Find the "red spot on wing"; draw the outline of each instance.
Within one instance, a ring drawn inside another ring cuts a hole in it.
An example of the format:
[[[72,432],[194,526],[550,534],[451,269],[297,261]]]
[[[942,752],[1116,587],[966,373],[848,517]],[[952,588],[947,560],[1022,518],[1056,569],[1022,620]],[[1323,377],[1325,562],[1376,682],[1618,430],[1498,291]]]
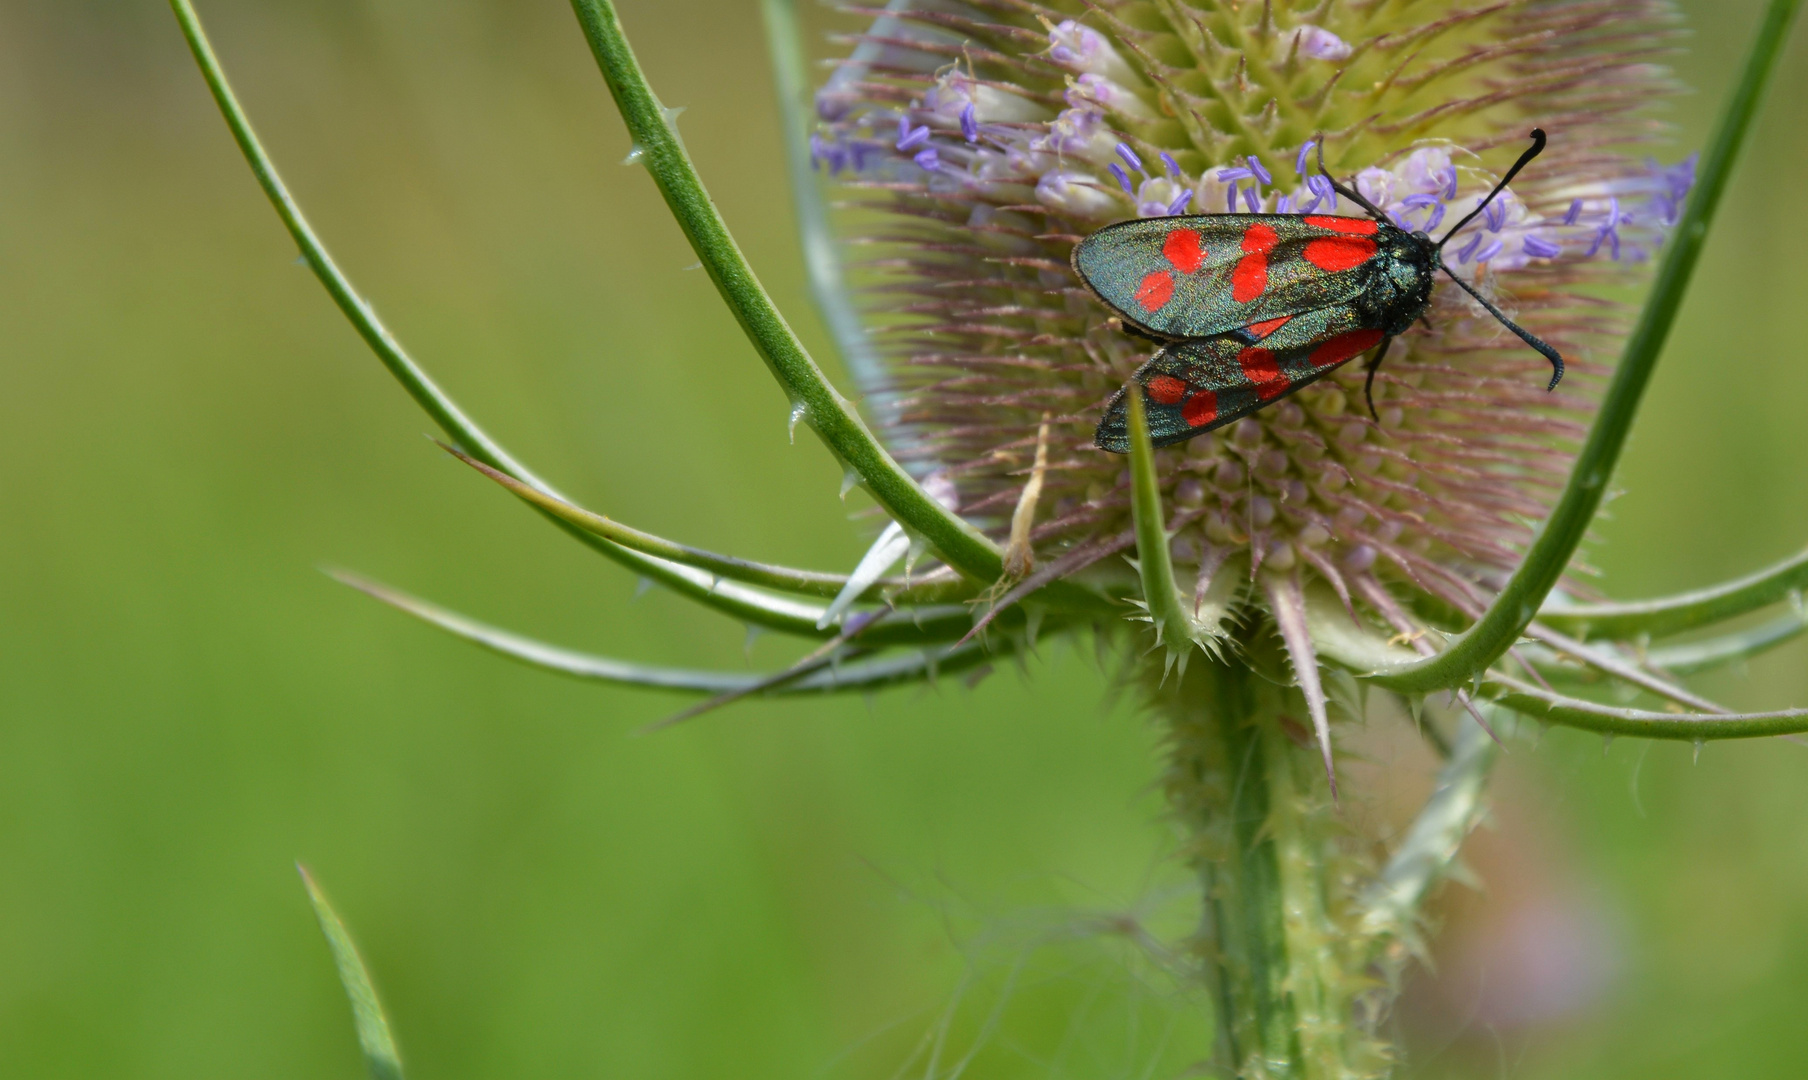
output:
[[[1326,367],[1346,361],[1378,344],[1384,335],[1379,329],[1361,329],[1346,332],[1333,337],[1320,344],[1310,355],[1310,362],[1316,367]]]
[[[1171,375],[1161,374],[1149,379],[1144,385],[1150,399],[1161,405],[1175,405],[1186,395],[1187,385],[1181,380]]]
[[[1251,324],[1245,329],[1259,340],[1269,336],[1290,320],[1291,316],[1281,316],[1281,317]]]
[[[1361,265],[1374,255],[1378,248],[1376,241],[1364,237],[1348,236],[1335,236],[1316,239],[1308,243],[1303,252],[1303,257],[1315,266],[1328,272],[1348,270]]]
[[[1238,361],[1245,375],[1251,381],[1259,399],[1266,401],[1278,396],[1290,387],[1290,380],[1279,368],[1271,351],[1259,346],[1251,346],[1240,350]]]
[[[1335,216],[1316,216],[1305,216],[1305,223],[1315,227],[1349,235],[1372,236],[1378,232],[1378,223],[1372,219]]]
[[[1265,224],[1257,223],[1247,229],[1241,241],[1241,249],[1244,253],[1265,255],[1271,252],[1279,243],[1279,237],[1273,228]]]
[[[1218,406],[1217,395],[1210,391],[1201,390],[1193,394],[1182,408],[1182,418],[1190,427],[1201,427],[1214,421],[1218,415]]]
[[[1231,275],[1232,299],[1239,303],[1248,303],[1260,297],[1266,288],[1268,278],[1266,255],[1258,252],[1245,255],[1234,268]]]
[[[1247,303],[1261,297],[1267,286],[1267,255],[1279,244],[1279,236],[1271,226],[1258,223],[1249,227],[1245,232],[1240,245],[1244,255],[1233,269],[1231,277],[1233,301]]]
[[[1135,299],[1149,314],[1158,311],[1167,304],[1172,297],[1174,289],[1174,279],[1171,273],[1164,271],[1154,271],[1145,276],[1134,294]]]
[[[1181,228],[1169,232],[1163,244],[1163,256],[1181,273],[1192,273],[1197,271],[1205,262],[1205,254],[1201,244],[1201,236],[1196,230]]]

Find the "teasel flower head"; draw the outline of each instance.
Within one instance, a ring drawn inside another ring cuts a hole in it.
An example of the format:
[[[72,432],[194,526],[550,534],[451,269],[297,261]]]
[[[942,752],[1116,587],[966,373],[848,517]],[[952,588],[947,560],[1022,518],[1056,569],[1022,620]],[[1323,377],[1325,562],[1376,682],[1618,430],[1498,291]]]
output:
[[[821,643],[785,670],[761,674],[657,667],[538,642],[347,574],[340,579],[460,637],[530,664],[582,678],[709,696],[673,721],[747,697],[877,689],[982,666],[1053,635],[1121,624],[1124,599],[1152,626],[1156,650],[1126,650],[1168,728],[1167,796],[1205,895],[1193,963],[1218,1009],[1218,1071],[1245,1078],[1386,1076],[1393,1060],[1378,1023],[1406,961],[1424,951],[1418,909],[1478,819],[1497,732],[1521,717],[1605,734],[1702,741],[1808,732],[1808,708],[1736,715],[1682,687],[1676,677],[1754,655],[1807,629],[1808,552],[1712,589],[1635,603],[1592,601],[1569,560],[1597,511],[1797,2],[1774,0],[1702,162],[1651,163],[1662,131],[1646,109],[1671,86],[1657,65],[1672,19],[1660,0],[1531,0],[1458,7],[1435,0],[1201,3],[1196,0],[889,0],[816,96],[813,137],[788,123],[795,174],[814,166],[849,194],[842,234],[864,258],[867,324],[850,315],[814,185],[796,186],[814,293],[883,440],[815,364],[752,273],[632,52],[611,0],[572,2],[634,143],[626,161],[644,168],[789,401],[791,430],[805,423],[892,519],[851,575],[754,562],[669,540],[576,505],[503,448],[429,378],[330,256],[259,142],[188,0],[172,1],[205,78],[265,194],[338,308],[468,463],[617,564],[734,619]],[[1569,376],[1547,393],[1545,362],[1456,289],[1437,289],[1423,325],[1404,334],[1377,383],[1378,417],[1361,406],[1361,371],[1339,371],[1229,427],[1151,451],[1139,393],[1126,396],[1128,458],[1095,448],[1101,407],[1149,353],[1073,275],[1068,256],[1081,238],[1116,220],[1198,213],[1355,213],[1328,177],[1343,177],[1403,228],[1429,232],[1466,222],[1444,253],[1451,272],[1563,351]],[[1434,794],[1397,838],[1363,837],[1337,814],[1327,703],[1361,717],[1369,686],[1401,694],[1442,759]],[[1551,133],[1549,152],[1468,222],[1533,125]],[[1665,243],[1660,273],[1633,331],[1605,287],[1631,284]],[[800,109],[801,49],[774,36],[786,109]],[[1674,637],[1785,603],[1776,620],[1675,643]],[[773,26],[795,25],[788,0],[767,0]]]
[[[1551,133],[1550,149],[1444,249],[1451,268],[1570,358],[1568,379],[1548,393],[1546,362],[1448,281],[1436,291],[1426,319],[1397,343],[1375,386],[1376,418],[1363,405],[1361,365],[1352,365],[1253,416],[1157,454],[1160,492],[1171,514],[1171,557],[1202,611],[1223,622],[1265,614],[1286,636],[1295,667],[1314,666],[1312,638],[1294,615],[1328,596],[1356,622],[1417,643],[1427,605],[1472,619],[1488,604],[1560,488],[1628,315],[1596,298],[1600,286],[1636,281],[1672,226],[1692,180],[1692,161],[1656,166],[1663,131],[1647,108],[1673,85],[1657,64],[1673,19],[1661,0],[1622,0],[1478,5],[1342,3],[1039,3],[980,0],[889,7],[818,93],[814,161],[855,197],[845,235],[868,260],[871,327],[887,361],[868,403],[918,470],[952,482],[963,514],[1006,541],[1015,515],[1030,575],[1118,578],[1133,537],[1127,462],[1093,445],[1102,405],[1156,347],[1127,333],[1069,268],[1078,240],[1115,220],[1195,213],[1364,214],[1317,171],[1317,157],[1408,231],[1448,229],[1479,204],[1536,125]],[[1022,529],[1022,505],[1032,472],[1039,484],[1032,528]]]

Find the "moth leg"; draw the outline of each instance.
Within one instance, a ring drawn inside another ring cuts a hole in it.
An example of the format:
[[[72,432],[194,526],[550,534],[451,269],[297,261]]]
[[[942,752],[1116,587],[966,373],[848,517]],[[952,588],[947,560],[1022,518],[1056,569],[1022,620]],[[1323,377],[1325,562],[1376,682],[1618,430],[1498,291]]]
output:
[[[1430,331],[1434,329],[1427,315],[1421,314],[1418,321],[1424,326],[1426,330]]]
[[[1168,340],[1150,333],[1121,318],[1115,316],[1107,321],[1113,328],[1127,336],[1138,339],[1158,345],[1170,344]]]
[[[1384,337],[1373,358],[1366,367],[1365,392],[1365,398],[1373,418],[1379,424],[1379,417],[1372,396],[1372,389],[1376,374],[1392,342],[1393,337]]]

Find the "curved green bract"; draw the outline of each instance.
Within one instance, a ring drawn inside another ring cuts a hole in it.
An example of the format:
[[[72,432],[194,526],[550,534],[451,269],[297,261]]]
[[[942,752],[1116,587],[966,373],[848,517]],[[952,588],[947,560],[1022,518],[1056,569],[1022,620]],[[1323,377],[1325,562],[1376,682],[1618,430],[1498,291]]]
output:
[[[583,679],[628,686],[710,695],[742,693],[755,689],[763,696],[876,689],[893,685],[925,681],[941,673],[951,673],[975,667],[998,655],[977,643],[955,647],[939,646],[906,654],[876,657],[817,670],[799,678],[762,689],[773,675],[716,672],[645,665],[571,650],[519,635],[353,575],[334,574],[337,579],[431,625],[504,656],[541,669]]]
[[[1678,645],[1649,650],[1645,658],[1649,665],[1681,675],[1693,673],[1750,658],[1793,639],[1808,631],[1808,615],[1798,612],[1782,616],[1746,630],[1711,637]]]
[[[1511,579],[1482,617],[1439,654],[1407,667],[1372,677],[1377,684],[1413,694],[1461,686],[1492,665],[1516,642],[1563,573],[1598,508],[1701,253],[1710,224],[1801,0],[1771,0],[1737,87],[1718,124],[1681,219],[1666,250],[1653,287],[1560,498]]]
[[[804,596],[834,598],[848,584],[848,575],[809,571],[740,559],[674,542],[626,525],[535,488],[450,446],[447,450],[524,501],[564,523],[634,551],[707,572],[734,581]],[[970,581],[950,576],[923,582],[911,582],[894,578],[879,579],[861,598],[875,601],[882,600],[897,606],[963,601],[978,592]]]
[[[1433,885],[1451,868],[1464,840],[1480,819],[1485,807],[1483,798],[1487,777],[1500,749],[1479,723],[1464,723],[1458,730],[1455,748],[1439,772],[1433,792],[1377,878],[1363,894],[1360,928],[1374,937],[1369,950],[1377,960],[1391,939],[1414,941],[1420,907]]]
[[[769,52],[777,85],[783,143],[805,268],[813,300],[858,391],[869,394],[883,387],[885,381],[881,361],[849,295],[843,267],[832,235],[827,208],[818,187],[806,132],[813,116],[809,111],[809,75],[793,0],[764,0],[762,7],[765,18]]]
[[[1808,550],[1753,574],[1715,586],[1648,601],[1579,605],[1540,612],[1539,621],[1584,638],[1614,638],[1628,641],[1640,636],[1659,637],[1694,629],[1747,613],[1800,594],[1808,585]]]
[[[399,1052],[372,982],[347,929],[306,867],[296,864],[320,925],[328,943],[344,989],[352,1008],[355,1027],[363,1055],[372,1080],[402,1080],[403,1073]]]
[[[349,321],[407,392],[469,456],[550,496],[562,499],[555,489],[516,460],[469,419],[408,355],[341,271],[317,237],[262,146],[232,90],[189,0],[171,0],[171,5],[205,79],[248,164],[312,270]],[[813,637],[825,636],[814,625],[822,610],[730,584],[725,586],[715,574],[637,552],[553,517],[553,521],[582,542],[634,572],[726,614],[766,628]]]
[[[1655,739],[1698,742],[1798,734],[1808,730],[1808,708],[1741,714],[1686,714],[1619,708],[1548,692],[1511,678],[1491,674],[1484,682],[1494,692],[1493,702],[1536,721],[1608,734]]]
[[[677,567],[682,585],[709,593],[719,600],[717,606],[726,611],[742,610],[742,617],[747,623],[798,636],[827,640],[841,633],[838,627],[817,628],[826,606],[777,597],[685,567]],[[942,606],[883,611],[861,630],[860,643],[869,646],[917,646],[948,643],[962,639],[972,625],[972,613],[966,606]],[[386,599],[394,594],[384,586],[347,571],[327,567],[324,572],[340,582]],[[1020,615],[1010,625],[1020,629],[1025,622]]]
[[[1527,636],[1554,651],[1559,657],[1569,657],[1602,674],[1614,678],[1629,687],[1635,687],[1669,700],[1686,708],[1715,713],[1726,713],[1731,711],[1643,669],[1637,664],[1614,655],[1611,650],[1599,649],[1556,632],[1538,622],[1527,627]]]
[[[866,427],[850,403],[833,388],[761,286],[703,186],[679,138],[669,114],[654,95],[622,31],[611,0],[572,0],[572,4],[612,95],[645,166],[722,297],[802,418],[896,521],[923,537],[942,559],[964,575],[988,584],[1002,576],[1002,555],[990,539],[936,502],[902,469]]]
[[[542,490],[553,490],[488,436],[421,370],[348,280],[322,244],[267,155],[237,99],[189,0],[171,0],[171,5],[197,63],[241,151],[259,183],[298,246],[304,259],[348,320],[399,382],[436,423],[475,457]]]
[[[1193,623],[1185,611],[1175,579],[1150,436],[1148,430],[1141,388],[1132,386],[1126,392],[1131,482],[1131,503],[1143,597],[1159,643],[1165,644],[1172,653],[1188,649],[1193,638]]]
[[[1221,654],[1222,625],[1230,617],[1230,605],[1240,587],[1221,568],[1208,591],[1189,607],[1175,577],[1152,445],[1140,387],[1131,386],[1126,393],[1133,529],[1138,551],[1138,566],[1145,607],[1159,643],[1166,646],[1170,660],[1184,672],[1193,644],[1216,656]],[[1184,521],[1185,511],[1175,520]]]

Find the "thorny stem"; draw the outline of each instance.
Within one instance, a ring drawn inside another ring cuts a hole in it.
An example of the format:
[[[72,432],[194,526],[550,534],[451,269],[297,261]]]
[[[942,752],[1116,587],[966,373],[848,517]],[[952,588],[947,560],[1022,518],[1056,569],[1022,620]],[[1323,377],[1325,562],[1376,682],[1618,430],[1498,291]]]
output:
[[[1155,693],[1168,721],[1170,761],[1166,784],[1172,810],[1185,834],[1186,852],[1198,868],[1205,896],[1200,946],[1218,1006],[1220,1067],[1242,1080],[1281,1078],[1312,1080],[1372,1075],[1386,1052],[1351,1023],[1353,994],[1363,985],[1362,973],[1348,966],[1359,959],[1334,918],[1345,899],[1332,893],[1339,878],[1331,842],[1334,816],[1307,775],[1317,768],[1316,756],[1294,745],[1286,735],[1284,711],[1305,715],[1296,692],[1264,681],[1242,662],[1196,657],[1183,676]],[[1161,661],[1153,661],[1148,678],[1152,684],[1162,677]]]
[[[1559,501],[1509,582],[1481,619],[1433,658],[1379,675],[1374,681],[1396,690],[1421,693],[1460,686],[1491,666],[1516,642],[1566,568],[1598,508],[1683,299],[1714,214],[1801,0],[1771,0],[1737,87],[1720,120],[1699,168],[1695,186],[1661,263],[1656,280]]]

